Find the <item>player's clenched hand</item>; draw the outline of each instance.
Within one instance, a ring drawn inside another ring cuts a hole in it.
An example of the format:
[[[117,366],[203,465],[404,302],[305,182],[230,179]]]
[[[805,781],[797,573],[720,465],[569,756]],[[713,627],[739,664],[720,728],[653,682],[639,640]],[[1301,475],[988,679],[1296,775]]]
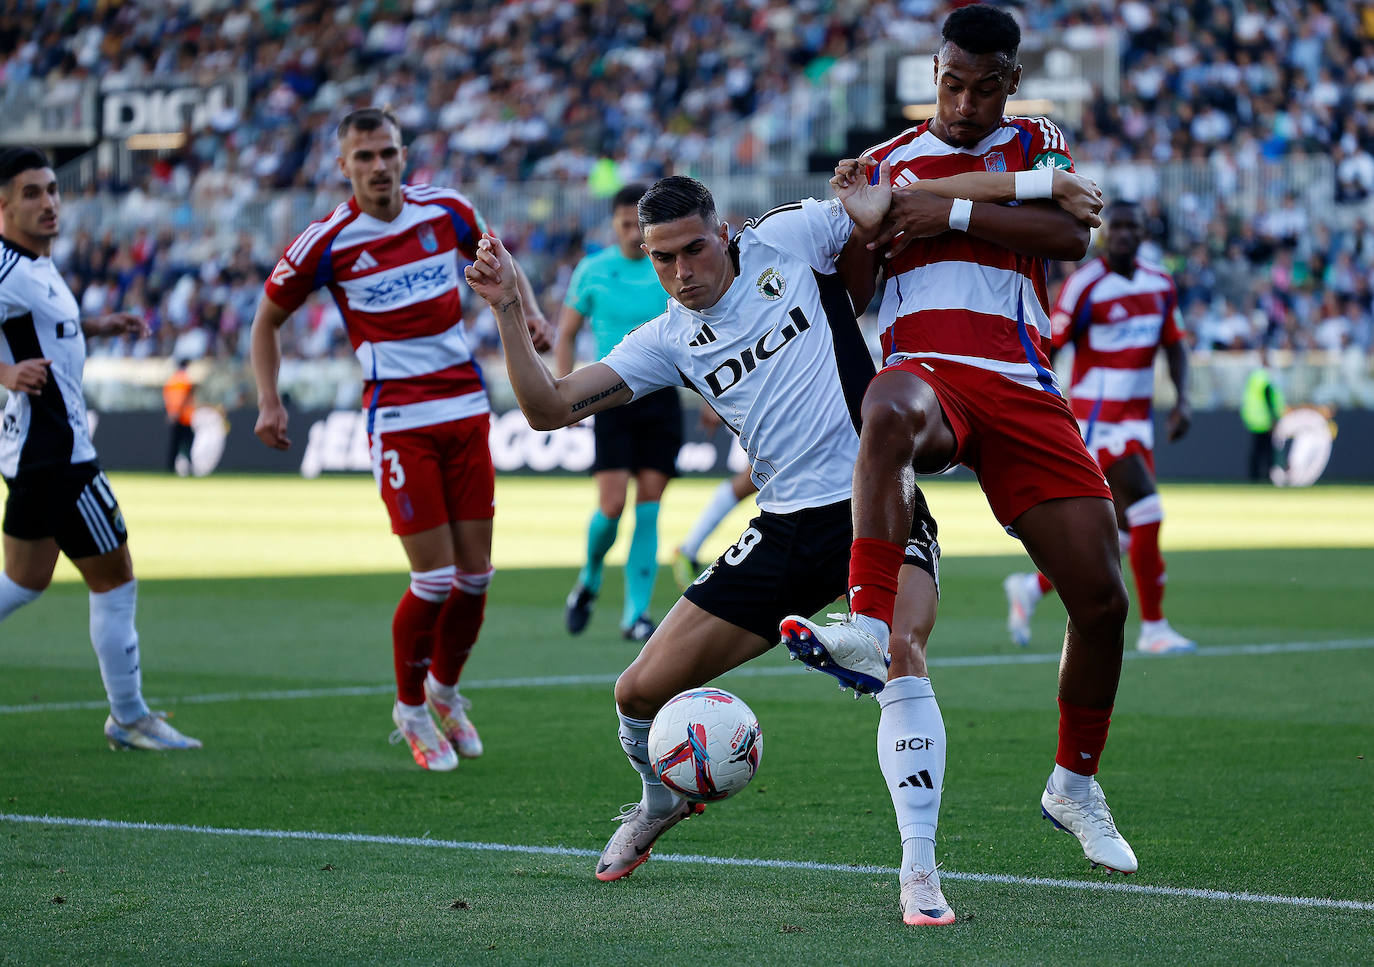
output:
[[[104,336],[133,335],[139,338],[146,338],[150,333],[150,329],[144,318],[136,314],[128,312],[119,312],[97,317],[93,322],[94,334]]]
[[[261,404],[254,430],[256,436],[266,445],[274,449],[287,450],[290,446],[290,441],[286,434],[287,413],[283,404],[279,400],[274,402],[265,402]]]
[[[48,370],[51,360],[46,358],[39,359],[27,359],[10,366],[0,365],[0,384],[10,391],[35,395],[41,392],[48,379]]]
[[[541,353],[550,350],[553,346],[556,335],[554,328],[542,315],[532,318],[527,318],[527,324],[530,334],[532,343],[536,351]]]
[[[875,162],[871,156],[859,160],[849,159],[840,162],[830,183],[835,194],[859,229],[864,232],[871,232],[879,227],[890,206],[892,196],[890,164],[886,159],[879,165],[877,183],[869,185],[865,170]]]
[[[508,299],[518,299],[517,280],[513,259],[498,237],[486,232],[478,243],[476,260],[465,268],[465,277],[472,289],[495,309]]]
[[[1093,228],[1101,225],[1100,213],[1104,203],[1102,193],[1094,181],[1082,175],[1055,167],[1053,177],[1053,199],[1062,208],[1078,220]]]
[[[871,250],[881,252],[888,258],[896,257],[913,239],[937,235],[949,230],[949,217],[952,201],[922,190],[905,190],[891,193],[890,207],[876,237],[866,246]]]
[[[1167,419],[1168,433],[1168,440],[1172,442],[1181,438],[1187,433],[1191,425],[1191,407],[1189,403],[1181,400],[1171,411]]]

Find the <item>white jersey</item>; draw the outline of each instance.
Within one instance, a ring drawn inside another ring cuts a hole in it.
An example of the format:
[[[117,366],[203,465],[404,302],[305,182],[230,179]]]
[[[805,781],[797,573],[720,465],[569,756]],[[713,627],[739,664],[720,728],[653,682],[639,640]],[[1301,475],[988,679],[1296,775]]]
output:
[[[668,311],[631,332],[602,361],[617,373],[638,398],[663,387],[684,385],[700,394],[736,434],[750,461],[760,509],[781,514],[850,499],[853,467],[857,456],[860,403],[875,370],[847,294],[834,263],[854,225],[839,201],[806,200],[776,209],[751,223],[731,242],[739,273],[718,303],[707,310],[692,310],[669,298]]]
[[[25,471],[54,468],[96,459],[96,453],[90,439],[82,385],[86,348],[77,301],[48,256],[41,256],[6,239],[0,239],[0,357],[8,364],[36,358],[50,358],[49,377],[40,394],[10,393],[6,402],[0,439],[0,474],[10,479]]]

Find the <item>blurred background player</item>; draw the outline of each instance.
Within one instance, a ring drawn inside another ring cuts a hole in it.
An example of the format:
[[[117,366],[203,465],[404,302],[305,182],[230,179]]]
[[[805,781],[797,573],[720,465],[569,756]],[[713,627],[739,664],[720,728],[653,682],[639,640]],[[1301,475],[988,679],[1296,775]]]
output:
[[[269,447],[288,449],[287,412],[278,393],[279,329],[315,288],[327,287],[337,303],[364,376],[364,400],[374,478],[410,564],[410,586],[396,608],[391,631],[398,693],[391,717],[421,768],[444,771],[482,752],[481,740],[466,713],[471,704],[456,690],[461,671],[480,630],[493,569],[490,558],[494,504],[494,471],[489,446],[489,403],[465,335],[459,287],[460,263],[473,257],[485,223],[464,196],[450,189],[401,183],[407,160],[399,123],[391,113],[369,107],[349,114],[338,125],[339,168],[352,184],[353,195],[324,220],[312,223],[287,249],[268,280],[251,328],[252,361],[260,399],[256,434]],[[550,333],[523,274],[516,271],[531,308],[529,323],[540,348],[548,349]]]
[[[91,442],[82,385],[87,336],[147,334],[140,317],[124,312],[83,320],[74,297],[51,261],[52,245],[59,232],[60,197],[54,172],[43,152],[29,146],[0,149],[0,383],[9,391],[4,413],[5,432],[0,437],[0,471],[9,487],[3,522],[4,573],[0,575],[0,620],[39,597],[51,582],[59,553],[67,555],[89,588],[90,632],[111,710],[103,729],[111,749],[171,750],[200,748],[202,743],[179,732],[147,707],[142,695],[139,641],[135,623],[136,585],[123,516]]]
[[[1104,748],[1120,674],[1128,599],[1121,577],[1116,522],[1107,481],[1087,450],[1039,342],[1050,331],[1044,260],[1080,260],[1088,248],[1090,223],[1050,203],[1056,168],[1073,169],[1066,142],[1058,127],[1045,118],[1005,117],[1006,102],[1020,85],[1020,28],[1006,11],[982,4],[958,8],[946,18],[933,64],[936,116],[867,152],[866,164],[890,163],[894,187],[968,171],[1014,171],[1017,206],[940,198],[919,190],[894,191],[890,210],[865,264],[854,261],[848,288],[862,299],[865,280],[872,291],[880,264],[885,279],[879,321],[885,366],[869,385],[862,403],[863,425],[854,476],[854,539],[849,576],[851,615],[812,634],[835,646],[887,638],[899,592],[898,575],[912,518],[915,473],[937,473],[958,462],[974,470],[997,521],[1020,538],[1033,559],[1055,582],[1069,615],[1059,679],[1059,744],[1039,803],[1045,816],[1076,836],[1090,861],[1125,873],[1137,870],[1136,856],[1117,830],[1096,775]],[[924,867],[912,878],[914,907],[939,898],[936,871]],[[903,774],[886,772],[890,787]]]
[[[682,415],[676,388],[668,388],[599,414],[593,421],[595,456],[593,470],[598,492],[598,506],[588,526],[586,560],[566,601],[565,620],[569,633],[578,634],[585,629],[602,585],[604,558],[614,544],[632,473],[635,481],[634,531],[625,569],[624,603],[620,621],[621,635],[628,640],[646,641],[656,627],[648,611],[658,568],[658,515],[662,494],[676,471],[676,459],[682,443]],[[667,298],[643,249],[636,206],[646,187],[632,184],[613,195],[611,211],[615,244],[582,259],[572,274],[559,320],[556,350],[557,376],[566,376],[573,371],[577,336],[585,322],[590,324],[599,361],[630,331],[664,312]]]
[[[1196,651],[1196,643],[1173,630],[1162,612],[1166,568],[1158,546],[1163,513],[1154,475],[1153,442],[1154,359],[1162,347],[1177,398],[1168,418],[1168,440],[1175,441],[1186,433],[1192,420],[1188,391],[1188,356],[1179,317],[1177,291],[1168,272],[1137,257],[1146,232],[1143,208],[1136,202],[1116,201],[1105,210],[1106,254],[1080,267],[1064,282],[1052,318],[1052,356],[1067,344],[1075,347],[1070,400],[1087,448],[1102,469],[1111,488],[1123,552],[1129,554],[1142,621],[1136,648],[1147,655]],[[1008,628],[1015,643],[1024,646],[1030,642],[1030,618],[1038,601],[1052,586],[1042,572],[1009,575],[1003,583],[1009,604]]]
[[[191,473],[191,453],[194,441],[193,417],[195,409],[194,385],[188,373],[189,359],[182,358],[175,360],[175,369],[164,384],[162,390],[165,410],[169,427],[169,443],[167,463],[167,471],[175,473],[179,472],[178,461],[184,461],[184,476]]]
[[[1267,349],[1261,347],[1259,365],[1249,373],[1241,402],[1240,417],[1249,435],[1249,447],[1247,475],[1251,482],[1272,483],[1271,472],[1275,463],[1274,428],[1286,409],[1285,397],[1275,381]]]
[[[674,551],[673,561],[674,577],[681,588],[691,584],[701,572],[702,566],[699,560],[701,546],[709,536],[741,501],[758,491],[753,481],[751,469],[747,467],[718,484],[713,490],[706,506],[701,512],[682,542]],[[703,423],[707,415],[708,410],[703,410]]]

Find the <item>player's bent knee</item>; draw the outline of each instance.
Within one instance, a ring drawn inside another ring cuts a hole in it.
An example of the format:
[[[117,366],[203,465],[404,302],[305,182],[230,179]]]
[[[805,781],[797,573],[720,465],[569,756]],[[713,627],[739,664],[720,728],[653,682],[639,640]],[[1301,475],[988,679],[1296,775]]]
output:
[[[462,593],[475,596],[485,594],[491,584],[494,574],[494,567],[489,567],[485,571],[469,572],[455,570],[452,581],[453,587]]]
[[[614,690],[615,699],[618,707],[624,714],[634,718],[649,719],[653,717],[661,706],[662,702],[656,702],[641,690],[641,678],[635,665],[631,665],[618,677]]]
[[[1107,580],[1101,586],[1082,596],[1070,606],[1066,603],[1070,619],[1080,634],[1090,638],[1115,638],[1119,636],[1125,624],[1129,609],[1129,599],[1123,583]]]
[[[439,603],[446,600],[454,583],[456,568],[454,564],[427,571],[410,571],[410,591],[417,597],[433,603]]]

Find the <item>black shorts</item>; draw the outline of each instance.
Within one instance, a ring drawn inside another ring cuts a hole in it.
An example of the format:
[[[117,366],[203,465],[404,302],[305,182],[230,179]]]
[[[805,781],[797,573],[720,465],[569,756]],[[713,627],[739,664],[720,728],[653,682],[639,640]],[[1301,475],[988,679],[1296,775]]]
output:
[[[17,478],[5,478],[9,489],[2,526],[4,534],[22,540],[55,539],[61,551],[69,558],[76,559],[104,554],[117,549],[128,541],[125,522],[108,480],[97,462],[91,461],[48,470],[23,472]]]
[[[682,596],[716,617],[772,641],[778,641],[780,620],[791,614],[809,616],[846,595],[852,536],[851,502],[842,502],[781,515],[764,511],[752,521],[739,540],[706,569]],[[903,562],[924,569],[938,582],[939,547],[936,540],[937,528],[919,491],[910,539]]]
[[[683,442],[682,413],[676,389],[669,388],[660,390],[626,404],[596,414],[593,421],[595,456],[592,472],[611,470],[656,470],[670,477],[676,476],[676,461]]]

